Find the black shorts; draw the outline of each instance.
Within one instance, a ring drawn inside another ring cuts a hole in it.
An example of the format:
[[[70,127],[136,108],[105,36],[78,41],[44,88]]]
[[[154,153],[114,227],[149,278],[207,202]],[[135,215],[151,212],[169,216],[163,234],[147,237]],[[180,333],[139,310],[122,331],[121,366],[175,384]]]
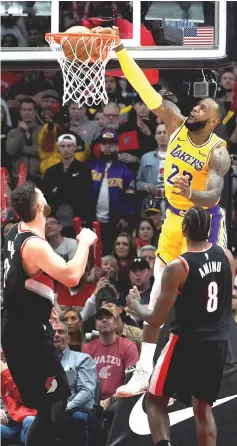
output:
[[[40,409],[57,401],[66,400],[71,394],[68,384],[67,378],[53,343],[53,331],[50,323],[38,326],[37,330],[29,330],[27,337],[23,327],[19,327],[18,331],[14,330],[8,320],[3,319],[2,324],[2,346],[10,372],[17,387],[20,393],[23,403],[30,408]]]
[[[197,399],[212,405],[216,399],[220,386],[225,362],[227,355],[227,351],[228,341],[216,341],[212,340],[200,341],[187,341],[171,332],[168,342],[162,351],[158,359],[150,381],[149,392],[156,396],[163,396],[172,397],[186,404],[191,404],[191,395]]]

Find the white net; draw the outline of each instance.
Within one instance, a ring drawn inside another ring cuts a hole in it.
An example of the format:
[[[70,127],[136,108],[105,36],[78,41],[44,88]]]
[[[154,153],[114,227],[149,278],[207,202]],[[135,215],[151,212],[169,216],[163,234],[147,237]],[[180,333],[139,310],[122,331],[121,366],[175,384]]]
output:
[[[63,74],[64,91],[63,98],[63,105],[70,100],[76,103],[79,107],[86,103],[87,106],[98,105],[101,101],[108,104],[108,97],[105,88],[105,71],[106,65],[116,44],[116,40],[112,35],[104,38],[98,34],[91,38],[88,45],[88,36],[68,36],[64,34],[59,41],[58,35],[47,35],[46,38],[50,46],[51,50],[55,52]],[[83,56],[83,61],[79,59],[81,53]]]

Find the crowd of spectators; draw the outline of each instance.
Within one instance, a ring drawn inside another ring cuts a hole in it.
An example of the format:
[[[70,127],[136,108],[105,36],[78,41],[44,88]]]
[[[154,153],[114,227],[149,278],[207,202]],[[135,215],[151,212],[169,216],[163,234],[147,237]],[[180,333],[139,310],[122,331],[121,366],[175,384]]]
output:
[[[73,257],[77,243],[75,239],[74,218],[79,217],[83,225],[91,227],[95,220],[100,222],[102,245],[102,259],[100,268],[91,262],[77,287],[70,289],[55,282],[55,291],[60,319],[59,324],[52,320],[55,345],[67,374],[72,394],[68,401],[62,439],[72,446],[93,444],[93,433],[97,432],[99,419],[108,433],[117,404],[116,389],[124,382],[126,371],[138,361],[142,336],[142,322],[128,315],[126,308],[126,296],[129,289],[135,285],[141,293],[142,304],[148,305],[153,281],[153,269],[157,245],[166,207],[164,192],[164,168],[168,139],[165,124],[153,116],[140,98],[132,90],[125,79],[107,77],[105,84],[110,102],[95,109],[79,108],[71,102],[65,107],[61,107],[62,83],[58,72],[51,70],[26,72],[4,72],[2,82],[1,115],[1,144],[2,166],[8,171],[8,198],[17,184],[19,164],[23,162],[26,167],[27,179],[33,181],[43,192],[53,212],[46,222],[46,238],[54,250],[67,261]],[[1,433],[3,444],[15,444],[17,440],[24,442],[35,413],[24,407],[3,358],[1,358],[2,390]],[[230,110],[237,71],[235,67],[220,73],[218,95],[223,107],[223,121],[217,130],[221,136],[225,135],[230,153],[237,155],[237,115]],[[2,241],[15,220],[9,204],[8,221],[2,226]],[[232,202],[237,203],[235,182]],[[233,311],[237,312],[236,299],[233,295]],[[177,106],[182,109],[182,105],[175,100]],[[103,435],[101,444],[106,444]],[[236,210],[232,216],[235,222]]]
[[[1,22],[1,48],[14,47],[42,47],[46,46],[45,38],[44,37],[46,32],[50,32],[51,24],[50,16],[46,17],[42,15],[37,17],[29,11],[23,11],[23,16],[19,16],[9,15],[2,17]],[[29,1],[24,3],[30,3]]]

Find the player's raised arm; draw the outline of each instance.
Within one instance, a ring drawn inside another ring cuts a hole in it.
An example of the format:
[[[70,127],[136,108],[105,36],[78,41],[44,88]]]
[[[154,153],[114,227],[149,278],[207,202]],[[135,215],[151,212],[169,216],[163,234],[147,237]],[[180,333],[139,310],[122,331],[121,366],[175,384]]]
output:
[[[138,315],[142,319],[147,322],[151,326],[159,328],[167,319],[170,311],[174,304],[180,288],[184,283],[186,279],[187,275],[187,271],[186,271],[182,261],[180,259],[176,259],[165,267],[162,277],[161,284],[161,290],[156,302],[154,309],[152,310],[147,309],[145,306],[140,304],[139,302],[137,289],[130,290],[127,300],[128,307]]]
[[[86,267],[90,246],[96,242],[97,238],[96,234],[92,231],[84,228],[78,236],[78,246],[73,258],[67,262],[61,257],[53,251],[52,247],[45,241],[37,237],[29,239],[25,245],[22,254],[23,265],[25,260],[29,261],[47,274],[56,280],[68,287],[76,286],[84,273]]]
[[[177,111],[175,107],[172,107],[173,103],[169,107],[169,101],[164,102],[161,95],[152,87],[147,78],[125,48],[121,42],[115,49],[121,68],[128,82],[132,85],[148,108],[165,123],[169,134],[172,134],[176,129],[182,125],[184,119]],[[110,33],[118,34],[118,27],[108,28],[102,28],[98,27],[91,31],[98,32],[105,34]]]

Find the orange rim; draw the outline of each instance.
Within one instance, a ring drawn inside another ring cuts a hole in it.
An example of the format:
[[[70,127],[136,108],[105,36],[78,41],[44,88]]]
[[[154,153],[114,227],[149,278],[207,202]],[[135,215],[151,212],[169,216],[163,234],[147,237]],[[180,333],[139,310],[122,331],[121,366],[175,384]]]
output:
[[[101,38],[104,43],[105,43],[109,40],[114,40],[117,45],[121,39],[118,36],[109,34],[98,34],[90,32],[84,32],[86,33],[81,32],[83,33],[49,33],[45,34],[45,39],[47,40],[51,38],[53,38],[56,43],[60,44],[63,37],[74,37],[76,38],[85,37]]]

